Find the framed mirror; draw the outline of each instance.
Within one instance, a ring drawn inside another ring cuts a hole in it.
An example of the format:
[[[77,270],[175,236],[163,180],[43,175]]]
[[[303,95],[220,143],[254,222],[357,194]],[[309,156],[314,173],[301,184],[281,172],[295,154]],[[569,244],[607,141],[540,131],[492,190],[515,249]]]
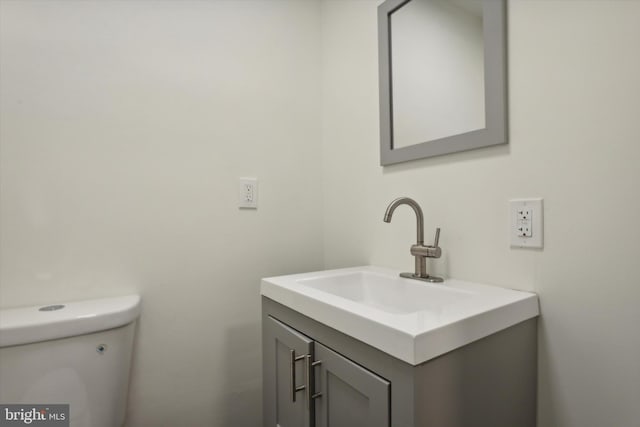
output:
[[[385,0],[378,8],[381,166],[494,145],[507,143],[506,56],[506,0]]]

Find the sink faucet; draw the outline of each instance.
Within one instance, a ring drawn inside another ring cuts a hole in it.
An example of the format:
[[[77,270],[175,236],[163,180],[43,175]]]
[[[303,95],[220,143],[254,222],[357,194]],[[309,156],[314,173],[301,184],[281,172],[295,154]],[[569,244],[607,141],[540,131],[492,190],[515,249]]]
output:
[[[401,273],[400,276],[402,277],[431,282],[443,282],[443,278],[429,275],[426,271],[426,258],[440,258],[441,254],[441,249],[438,245],[440,228],[436,228],[435,240],[433,246],[424,246],[424,223],[422,210],[418,203],[412,199],[407,197],[401,197],[392,201],[387,208],[383,218],[384,222],[390,223],[392,218],[393,213],[398,206],[405,204],[411,207],[415,211],[417,222],[417,243],[410,248],[410,252],[415,258],[415,273]]]

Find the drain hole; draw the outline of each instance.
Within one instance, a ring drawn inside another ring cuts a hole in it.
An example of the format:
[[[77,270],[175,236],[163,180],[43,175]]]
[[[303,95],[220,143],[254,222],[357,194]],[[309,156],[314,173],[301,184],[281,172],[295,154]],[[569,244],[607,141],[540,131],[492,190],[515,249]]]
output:
[[[46,306],[39,308],[39,311],[54,311],[59,310],[65,307],[65,305],[48,305],[50,306]]]

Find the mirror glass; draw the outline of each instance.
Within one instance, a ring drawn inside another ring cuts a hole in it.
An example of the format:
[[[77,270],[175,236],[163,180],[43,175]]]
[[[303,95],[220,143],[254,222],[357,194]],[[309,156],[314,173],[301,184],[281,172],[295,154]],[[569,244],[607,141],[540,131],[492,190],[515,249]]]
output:
[[[482,3],[476,0],[412,0],[390,15],[391,40],[392,88],[393,141],[396,148],[485,128],[484,96],[484,50],[482,12]]]
[[[506,143],[506,0],[386,0],[378,7],[380,99],[381,164],[385,165],[493,145]]]

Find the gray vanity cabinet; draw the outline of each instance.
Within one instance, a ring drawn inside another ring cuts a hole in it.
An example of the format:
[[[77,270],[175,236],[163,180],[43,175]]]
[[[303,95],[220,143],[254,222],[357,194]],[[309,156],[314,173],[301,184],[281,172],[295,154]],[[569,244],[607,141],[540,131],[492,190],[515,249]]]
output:
[[[389,415],[390,383],[319,343],[314,341],[272,317],[267,316],[263,330],[265,399],[264,426],[280,427],[388,427],[390,422]]]
[[[417,365],[411,365],[263,296],[262,301],[263,353],[263,427],[536,427],[537,327],[535,318],[527,320]]]
[[[388,427],[390,422],[389,411],[390,387],[389,382],[324,346],[314,342],[316,360],[320,362],[317,368],[317,376],[316,380],[317,392],[322,394],[315,400],[316,420],[316,427]]]
[[[269,401],[265,403],[265,424],[270,426],[289,427],[313,427],[306,395],[306,386],[299,385],[305,381],[304,366],[306,355],[313,355],[313,341],[307,337],[269,316],[264,325],[264,332],[263,336],[265,352],[265,365],[264,380],[270,387]]]

